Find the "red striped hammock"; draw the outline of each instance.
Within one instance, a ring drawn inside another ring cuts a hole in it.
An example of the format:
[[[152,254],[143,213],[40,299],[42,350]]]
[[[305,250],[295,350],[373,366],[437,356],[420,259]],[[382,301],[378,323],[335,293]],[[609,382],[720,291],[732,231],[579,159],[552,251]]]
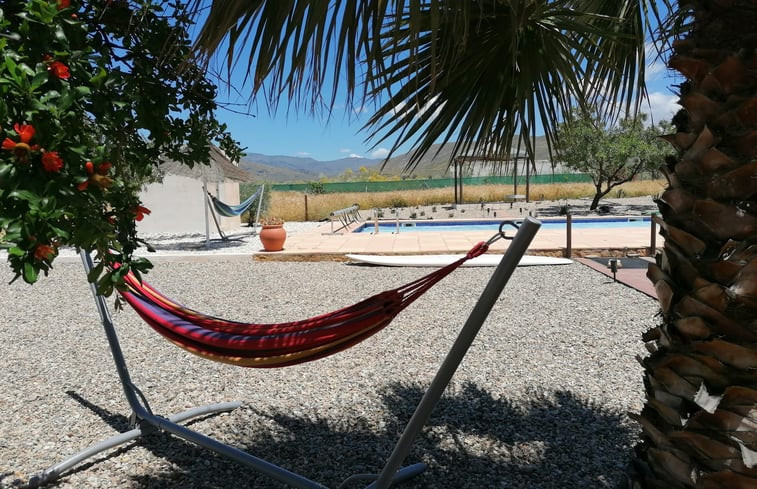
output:
[[[343,350],[364,340],[384,328],[404,309],[434,285],[468,260],[486,252],[489,244],[483,242],[476,245],[461,259],[403,286],[379,293],[351,306],[311,318],[292,322],[265,324],[236,322],[204,314],[180,305],[130,274],[125,278],[130,289],[121,295],[152,328],[178,346],[199,356],[221,362],[247,367],[271,368],[293,365],[322,358]]]

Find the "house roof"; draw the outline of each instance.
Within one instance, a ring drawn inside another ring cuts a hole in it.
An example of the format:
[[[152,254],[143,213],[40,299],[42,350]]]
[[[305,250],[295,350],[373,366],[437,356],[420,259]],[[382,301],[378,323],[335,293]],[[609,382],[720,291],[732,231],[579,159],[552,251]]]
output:
[[[210,150],[210,160],[208,164],[197,164],[191,167],[172,160],[165,160],[160,165],[160,172],[165,175],[175,175],[198,179],[208,182],[218,182],[226,180],[233,180],[241,182],[250,182],[254,180],[252,175],[233,164],[224,154],[220,149],[215,146],[211,145]]]

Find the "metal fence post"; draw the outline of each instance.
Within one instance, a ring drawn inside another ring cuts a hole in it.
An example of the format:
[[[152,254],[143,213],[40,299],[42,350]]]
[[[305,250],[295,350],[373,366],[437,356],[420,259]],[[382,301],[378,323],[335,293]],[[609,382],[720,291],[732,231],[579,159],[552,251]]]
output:
[[[650,248],[649,255],[654,257],[656,250],[656,236],[657,232],[656,227],[655,215],[653,214],[650,221],[651,222],[650,229]]]

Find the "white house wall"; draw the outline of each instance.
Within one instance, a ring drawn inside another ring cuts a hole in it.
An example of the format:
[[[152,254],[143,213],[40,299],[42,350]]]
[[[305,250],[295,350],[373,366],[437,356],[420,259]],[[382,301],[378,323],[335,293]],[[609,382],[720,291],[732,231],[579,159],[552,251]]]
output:
[[[138,231],[145,234],[202,234],[206,233],[205,202],[202,186],[202,181],[188,177],[173,175],[166,175],[162,183],[148,184],[140,195],[144,207],[150,209],[151,214],[146,216],[143,220],[137,223]],[[207,184],[208,190],[222,201],[229,204],[239,204],[239,184],[232,181],[218,183],[212,182]],[[219,222],[223,231],[230,231],[240,227],[240,217],[230,218],[219,216]],[[208,213],[209,228],[211,236],[218,234],[212,216]]]

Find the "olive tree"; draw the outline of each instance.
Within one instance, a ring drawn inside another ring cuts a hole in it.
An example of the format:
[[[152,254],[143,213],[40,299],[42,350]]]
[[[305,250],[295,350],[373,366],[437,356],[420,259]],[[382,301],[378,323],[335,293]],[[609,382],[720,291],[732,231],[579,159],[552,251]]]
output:
[[[597,209],[601,199],[614,188],[633,179],[642,172],[655,170],[669,151],[668,145],[658,138],[669,131],[668,125],[664,123],[648,127],[644,124],[647,118],[645,114],[624,118],[616,124],[607,124],[596,113],[584,113],[575,110],[565,122],[558,127],[558,141],[557,152],[559,160],[568,168],[590,175],[595,189],[595,193],[590,206],[591,210]]]

